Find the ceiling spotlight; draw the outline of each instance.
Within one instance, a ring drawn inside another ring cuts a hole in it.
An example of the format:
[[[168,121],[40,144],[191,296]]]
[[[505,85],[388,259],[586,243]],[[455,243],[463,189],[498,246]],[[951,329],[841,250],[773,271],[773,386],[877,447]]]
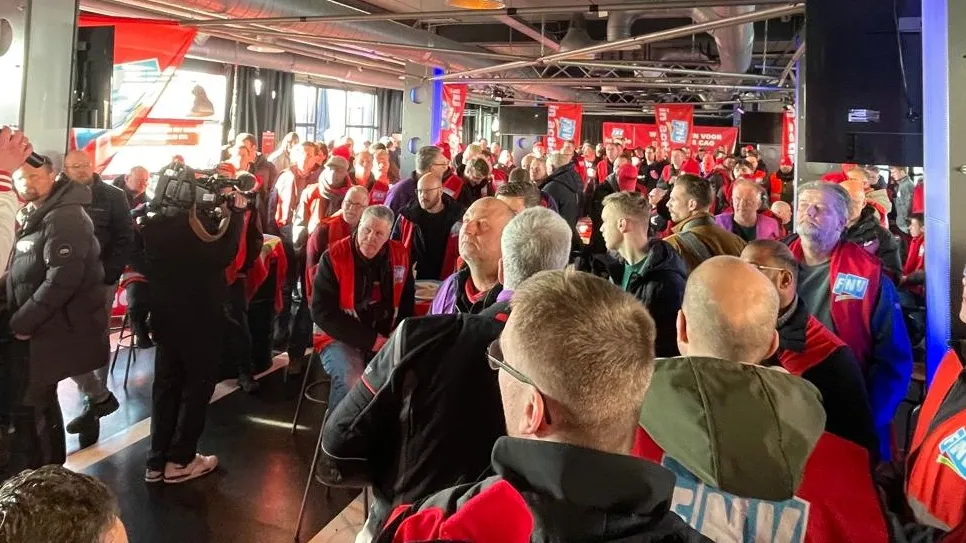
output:
[[[447,0],[446,4],[452,7],[466,9],[476,10],[501,9],[505,7],[505,3],[500,0]]]

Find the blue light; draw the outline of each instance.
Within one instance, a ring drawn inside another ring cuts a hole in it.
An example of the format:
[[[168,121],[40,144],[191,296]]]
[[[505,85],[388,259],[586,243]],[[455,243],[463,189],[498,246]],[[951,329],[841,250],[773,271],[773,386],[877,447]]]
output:
[[[439,142],[442,122],[442,112],[443,106],[442,102],[443,88],[443,82],[438,80],[432,81],[432,101],[430,135],[430,144],[434,145]],[[433,68],[433,77],[444,75],[444,70],[441,68]]]

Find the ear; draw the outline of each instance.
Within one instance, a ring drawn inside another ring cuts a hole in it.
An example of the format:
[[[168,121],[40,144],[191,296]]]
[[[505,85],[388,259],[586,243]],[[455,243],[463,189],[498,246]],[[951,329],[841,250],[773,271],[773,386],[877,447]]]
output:
[[[546,411],[547,407],[541,394],[531,386],[525,385],[527,389],[527,394],[524,409],[524,414],[519,422],[520,426],[521,435],[528,436],[544,437],[550,433],[550,427],[545,423],[546,417]]]
[[[783,290],[787,289],[791,287],[793,281],[791,272],[784,271],[780,277],[780,289]]]
[[[687,356],[687,352],[688,338],[686,329],[687,325],[686,317],[682,309],[677,312],[676,329],[677,335],[676,339],[680,352],[682,356]]]
[[[628,232],[629,231],[629,227],[628,222],[626,218],[621,218],[618,223],[618,227],[620,232],[623,234]]]
[[[779,335],[776,329],[774,332],[767,352],[763,358],[763,360],[770,358],[774,355],[777,350],[779,346]]]
[[[498,260],[498,282],[502,285],[504,282],[504,265],[502,257]]]

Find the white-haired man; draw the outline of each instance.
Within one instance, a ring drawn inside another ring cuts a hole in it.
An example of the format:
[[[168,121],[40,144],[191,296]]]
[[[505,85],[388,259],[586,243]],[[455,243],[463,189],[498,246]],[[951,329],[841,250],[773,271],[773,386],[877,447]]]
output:
[[[570,156],[556,151],[547,156],[547,169],[551,174],[543,181],[538,183],[541,189],[552,197],[557,204],[560,214],[572,228],[576,228],[576,224],[582,213],[583,201],[583,183]]]
[[[789,238],[790,248],[801,265],[798,292],[812,314],[850,347],[865,377],[883,460],[891,459],[891,424],[898,406],[906,394],[912,371],[912,351],[895,287],[884,273],[882,263],[858,245],[841,240],[849,220],[851,201],[849,193],[841,186],[833,183],[811,182],[800,187],[796,217],[797,234]]]
[[[322,364],[332,380],[329,399],[329,408],[335,408],[361,376],[368,360],[381,348],[396,325],[403,319],[413,314],[414,288],[408,251],[401,243],[388,240],[395,216],[387,206],[371,206],[364,210],[355,234],[337,241],[322,255],[315,277],[311,305],[313,321],[323,332],[321,351]]]
[[[333,467],[321,472],[338,479],[359,476],[364,484],[372,484],[375,496],[369,525],[377,533],[390,509],[401,503],[410,503],[453,485],[473,481],[488,468],[493,443],[506,432],[496,374],[489,369],[486,358],[487,346],[500,335],[510,307],[511,292],[540,270],[561,270],[567,265],[572,234],[566,223],[552,211],[539,207],[525,210],[511,220],[503,231],[501,242],[504,257],[500,261],[500,279],[505,286],[499,302],[478,315],[458,315],[408,319],[392,334],[389,345],[376,356],[360,383],[350,393],[348,399],[330,414],[323,435],[324,460]],[[387,454],[372,455],[375,444]]]
[[[715,222],[724,229],[736,235],[746,242],[758,240],[775,240],[781,237],[781,226],[777,220],[767,215],[759,214],[763,198],[762,192],[756,183],[747,179],[738,179],[732,187],[732,202],[734,211],[720,214],[715,217]]]

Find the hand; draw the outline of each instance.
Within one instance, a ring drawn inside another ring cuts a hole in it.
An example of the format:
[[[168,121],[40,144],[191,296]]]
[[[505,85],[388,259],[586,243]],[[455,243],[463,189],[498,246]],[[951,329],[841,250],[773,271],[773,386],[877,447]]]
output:
[[[28,335],[18,334],[15,333],[15,338],[19,340],[26,341],[30,340],[32,336]]]
[[[246,196],[239,192],[234,192],[233,195],[232,207],[236,210],[241,211],[246,209],[248,205],[248,200]]]
[[[13,172],[20,168],[33,151],[32,145],[22,132],[13,130],[5,125],[0,132],[0,171]]]
[[[376,340],[372,348],[372,352],[379,352],[388,340],[388,338],[378,334]]]

